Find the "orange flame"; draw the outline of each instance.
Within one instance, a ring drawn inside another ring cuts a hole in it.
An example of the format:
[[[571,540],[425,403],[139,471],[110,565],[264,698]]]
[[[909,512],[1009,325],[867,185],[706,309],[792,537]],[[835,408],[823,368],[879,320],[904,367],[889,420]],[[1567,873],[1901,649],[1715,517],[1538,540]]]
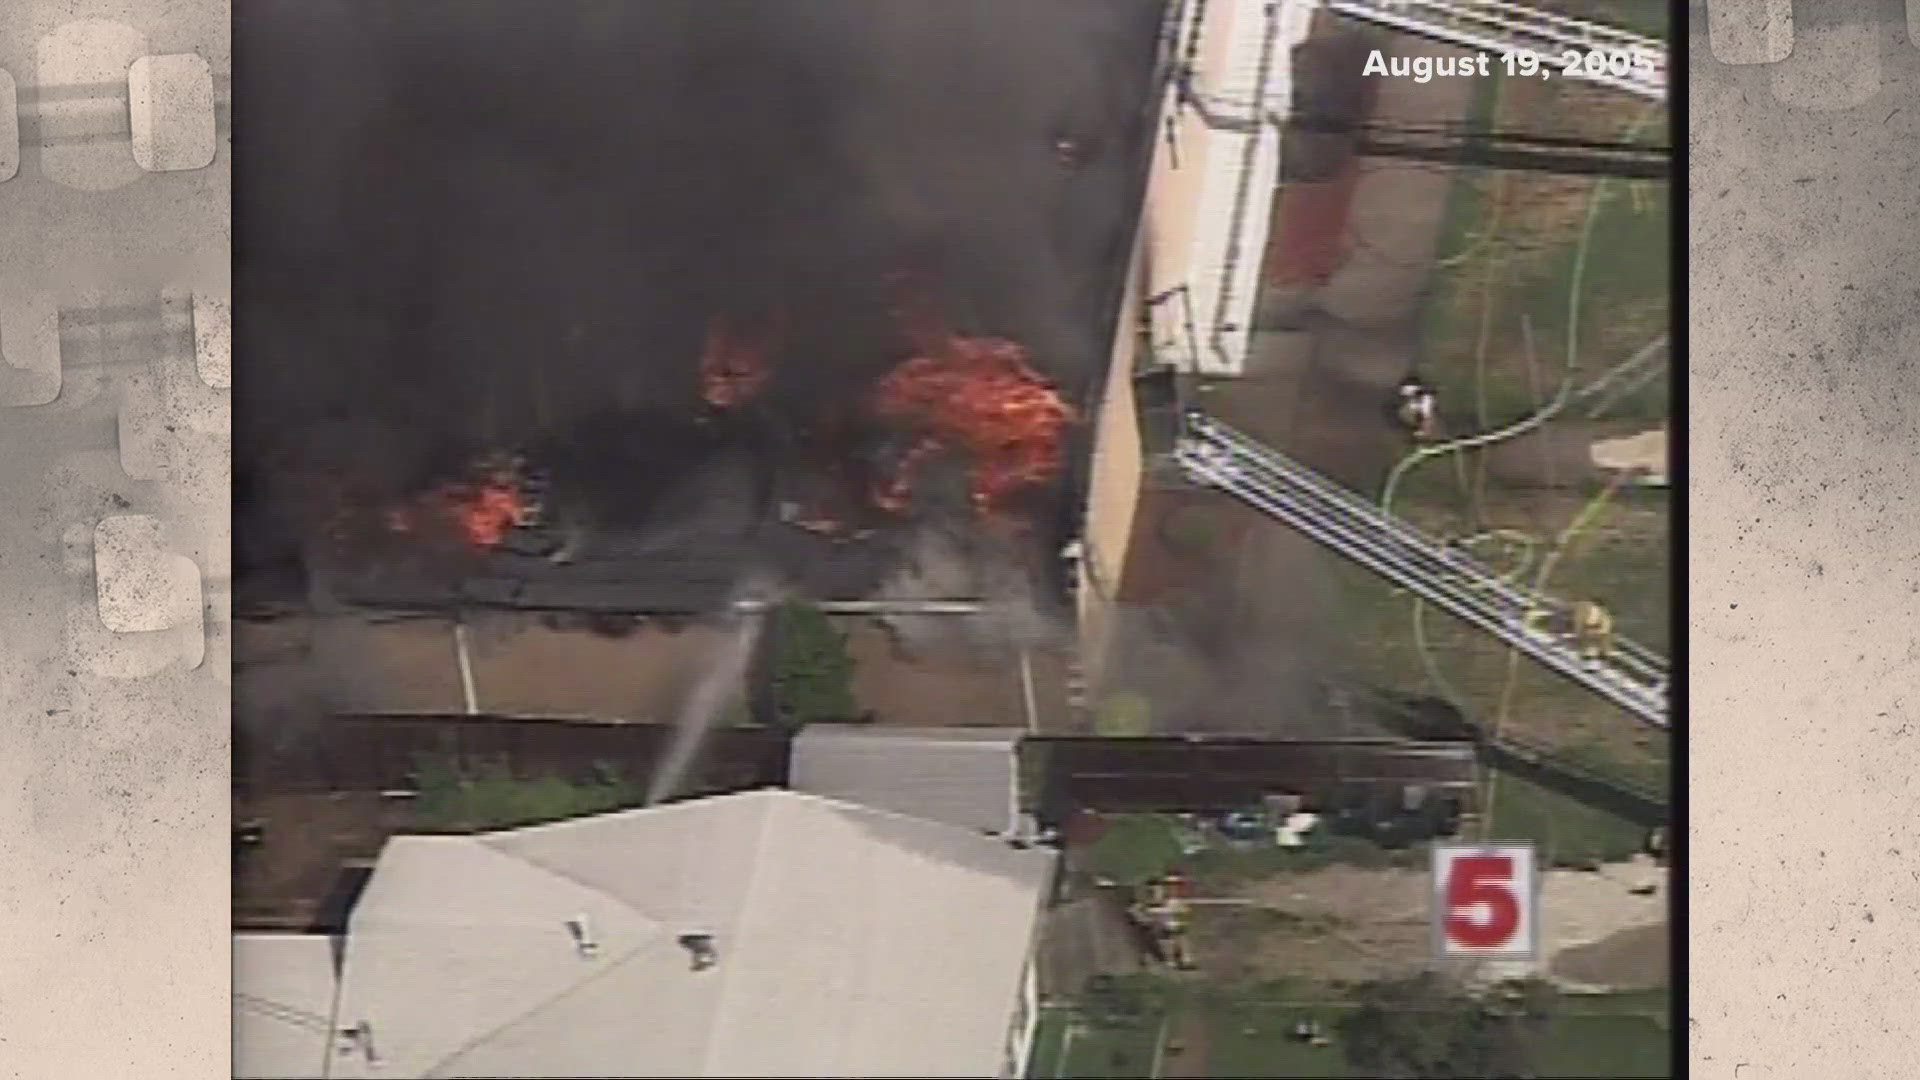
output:
[[[710,326],[699,365],[703,399],[716,408],[732,408],[750,399],[760,391],[770,374],[770,356],[779,333],[777,327],[783,320],[776,318],[768,325],[750,332],[743,332],[717,318]]]
[[[1048,481],[1061,467],[1061,436],[1074,415],[1053,387],[1030,366],[1025,349],[1004,339],[948,335],[933,354],[913,357],[890,372],[875,390],[874,408],[881,417],[916,424],[923,434],[874,498],[883,509],[903,510],[911,496],[911,474],[928,456],[950,448],[971,457],[969,492],[976,508],[990,513],[1019,491]]]
[[[469,542],[476,546],[488,548],[498,546],[511,529],[525,520],[526,510],[517,486],[496,480],[476,485],[451,485],[441,490],[440,497]]]

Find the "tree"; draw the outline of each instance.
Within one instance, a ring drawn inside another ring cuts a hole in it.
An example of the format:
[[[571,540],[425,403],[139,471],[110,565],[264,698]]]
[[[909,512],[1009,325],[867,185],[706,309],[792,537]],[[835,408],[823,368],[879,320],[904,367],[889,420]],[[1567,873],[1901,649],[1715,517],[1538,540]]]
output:
[[[852,687],[854,662],[847,648],[847,636],[835,628],[819,607],[800,601],[786,601],[771,612],[765,640],[767,653],[764,668],[767,690],[764,708],[768,722],[792,730],[814,722],[854,721],[860,718]]]
[[[1408,980],[1369,984],[1359,992],[1359,1008],[1340,1023],[1340,1040],[1350,1064],[1359,1074],[1397,1080],[1464,1077],[1502,1078],[1530,1076],[1531,1045],[1547,1015],[1548,1004],[1539,988],[1523,985],[1512,1000],[1467,995],[1435,974],[1425,973]]]

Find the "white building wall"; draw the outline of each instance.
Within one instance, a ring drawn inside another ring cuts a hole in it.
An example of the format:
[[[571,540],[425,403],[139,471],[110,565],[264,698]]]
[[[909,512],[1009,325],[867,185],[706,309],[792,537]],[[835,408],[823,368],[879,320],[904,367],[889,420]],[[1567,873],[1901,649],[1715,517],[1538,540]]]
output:
[[[1288,113],[1292,92],[1292,49],[1306,38],[1317,3],[1313,0],[1190,0],[1175,55],[1194,57],[1189,90],[1200,106],[1183,102],[1178,87],[1169,87],[1147,202],[1152,338],[1157,359],[1186,372],[1228,376],[1242,374],[1279,170],[1280,132],[1273,119]]]
[[[1040,1012],[1039,1007],[1035,961],[1030,957],[1023,976],[1020,995],[1011,1028],[1007,1070],[1004,1075],[1011,1077],[1023,1077],[1027,1074]]]

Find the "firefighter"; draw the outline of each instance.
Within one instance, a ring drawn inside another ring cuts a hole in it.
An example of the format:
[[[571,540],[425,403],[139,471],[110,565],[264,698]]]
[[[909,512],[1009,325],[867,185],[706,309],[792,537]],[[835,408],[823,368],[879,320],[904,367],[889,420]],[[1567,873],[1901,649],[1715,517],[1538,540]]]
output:
[[[1396,385],[1392,408],[1395,421],[1409,432],[1416,441],[1429,441],[1437,435],[1437,394],[1433,387],[1416,373],[1409,373]]]
[[[1052,149],[1056,159],[1061,166],[1069,170],[1077,169],[1083,161],[1080,141],[1063,132],[1055,135],[1052,141]]]
[[[1610,659],[1613,651],[1613,626],[1611,614],[1601,605],[1592,601],[1579,601],[1572,608],[1573,633],[1581,658],[1588,661],[1601,661]]]
[[[1101,142],[1097,132],[1086,130],[1085,118],[1075,119],[1065,119],[1053,126],[1048,136],[1050,148],[1058,164],[1069,172],[1078,171],[1089,165],[1100,156]]]

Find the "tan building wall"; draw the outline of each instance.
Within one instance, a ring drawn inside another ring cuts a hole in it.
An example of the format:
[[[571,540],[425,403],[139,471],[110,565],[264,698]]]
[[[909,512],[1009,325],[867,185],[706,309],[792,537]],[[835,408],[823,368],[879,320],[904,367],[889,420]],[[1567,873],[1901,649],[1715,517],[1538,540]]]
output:
[[[1079,654],[1088,685],[1097,686],[1111,634],[1112,608],[1125,565],[1139,499],[1144,462],[1132,378],[1140,370],[1168,364],[1195,371],[1215,315],[1202,291],[1218,299],[1222,237],[1199,235],[1205,208],[1229,202],[1238,177],[1237,163],[1245,153],[1245,136],[1209,128],[1197,109],[1181,107],[1177,88],[1170,86],[1161,102],[1148,183],[1105,387],[1095,424],[1079,586]],[[1263,6],[1253,0],[1212,0],[1201,7],[1201,26],[1186,28],[1176,48],[1184,59],[1188,40],[1197,33],[1193,80],[1196,93],[1232,113],[1244,113],[1252,102],[1233,99],[1253,95],[1245,71],[1230,70],[1267,24]],[[1304,4],[1283,28],[1282,48],[1304,35]],[[1265,219],[1260,217],[1249,250],[1256,261],[1264,247]],[[1276,86],[1286,86],[1284,57]],[[1182,285],[1197,290],[1183,304]],[[1148,298],[1162,298],[1148,309]]]
[[[1082,554],[1078,583],[1079,653],[1088,680],[1096,682],[1108,639],[1112,607],[1124,566],[1140,490],[1143,456],[1131,378],[1140,359],[1140,322],[1144,299],[1141,268],[1143,244],[1136,242],[1118,321],[1106,383],[1095,419]]]
[[[1095,425],[1078,589],[1079,653],[1087,683],[1097,686],[1111,634],[1113,606],[1125,564],[1139,498],[1144,461],[1132,379],[1137,372],[1174,358],[1164,353],[1194,346],[1185,333],[1186,309],[1176,294],[1147,311],[1146,301],[1187,283],[1192,270],[1196,220],[1204,200],[1207,156],[1221,146],[1194,110],[1180,108],[1176,89],[1170,87],[1163,99],[1142,213]],[[1225,56],[1236,11],[1233,3],[1204,4],[1195,62],[1200,91],[1206,93]],[[1193,311],[1195,337],[1199,337],[1201,313]],[[1149,350],[1143,350],[1143,336],[1150,338]]]

